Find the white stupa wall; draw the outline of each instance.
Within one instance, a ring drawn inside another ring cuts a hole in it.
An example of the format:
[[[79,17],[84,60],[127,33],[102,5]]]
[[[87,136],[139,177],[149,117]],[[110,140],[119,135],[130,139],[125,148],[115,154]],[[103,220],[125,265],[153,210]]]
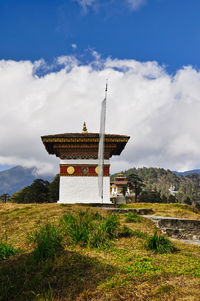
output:
[[[88,176],[86,175],[82,176],[72,175],[68,176],[64,175],[60,175],[60,182],[59,199],[58,203],[71,203],[69,204],[78,203],[101,203],[101,200],[99,196],[98,183],[98,175],[94,176]],[[79,165],[90,166],[98,166],[98,160],[61,160],[60,163],[62,165],[66,165],[75,166]],[[103,181],[103,203],[109,204],[113,203],[110,200],[110,176],[104,176]],[[105,160],[103,164],[109,164],[109,160]]]

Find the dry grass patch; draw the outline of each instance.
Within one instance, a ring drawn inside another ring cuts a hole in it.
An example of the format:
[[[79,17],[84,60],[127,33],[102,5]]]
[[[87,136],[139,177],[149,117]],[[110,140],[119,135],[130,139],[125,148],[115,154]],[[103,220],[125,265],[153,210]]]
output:
[[[28,233],[36,229],[38,226],[50,222],[48,223],[56,222],[64,214],[70,211],[87,210],[87,208],[83,208],[79,206],[74,205],[73,207],[69,206],[65,206],[56,204],[12,204],[10,203],[6,204],[0,204],[0,227],[1,231],[0,236],[0,240],[6,231],[8,236],[8,240],[13,242],[16,247],[29,249],[25,243],[27,231]]]
[[[200,211],[196,208],[185,204],[181,204],[177,203],[171,204],[149,203],[132,203],[134,204],[124,205],[123,206],[123,207],[128,208],[149,208],[153,209],[154,213],[153,215],[167,217],[183,218],[194,219],[200,219]]]
[[[93,249],[76,245],[65,245],[65,249],[56,258],[36,264],[31,259],[31,253],[33,249],[26,244],[26,235],[46,223],[57,223],[61,216],[67,213],[74,213],[81,210],[90,210],[106,216],[107,212],[101,209],[91,208],[76,205],[42,204],[21,205],[17,204],[2,204],[0,208],[0,218],[1,236],[6,229],[9,241],[15,247],[20,247],[23,253],[15,258],[0,262],[0,300],[47,300],[51,301],[70,300],[91,300],[96,301],[105,300],[161,300],[200,300],[200,250],[199,246],[189,245],[173,240],[178,252],[171,254],[155,254],[145,248],[146,238],[154,234],[156,227],[152,221],[142,218],[141,222],[125,223],[125,215],[119,214],[121,226],[126,225],[132,230],[132,236],[115,239],[110,246],[104,249]],[[159,216],[163,210],[168,216],[172,209],[174,215],[180,208],[164,204],[145,204],[147,208],[152,208]],[[183,209],[183,215],[190,211],[186,205]],[[146,207],[141,204],[134,204],[140,207]]]

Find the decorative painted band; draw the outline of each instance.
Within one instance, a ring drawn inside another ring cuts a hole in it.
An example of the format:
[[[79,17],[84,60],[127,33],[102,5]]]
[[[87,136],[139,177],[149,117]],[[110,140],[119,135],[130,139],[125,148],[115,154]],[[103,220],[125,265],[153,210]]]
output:
[[[42,140],[44,142],[65,142],[71,142],[75,143],[80,142],[97,142],[97,143],[99,142],[99,138],[85,138],[87,137],[81,138],[60,138],[50,137],[52,138],[47,137],[43,137]],[[113,143],[120,142],[128,142],[129,138],[130,137],[114,138],[106,138],[105,136],[105,142],[115,142]]]
[[[67,164],[60,164],[60,176],[98,176],[98,167],[97,165],[81,164],[65,165]],[[104,165],[104,176],[109,176],[109,169],[110,165]]]

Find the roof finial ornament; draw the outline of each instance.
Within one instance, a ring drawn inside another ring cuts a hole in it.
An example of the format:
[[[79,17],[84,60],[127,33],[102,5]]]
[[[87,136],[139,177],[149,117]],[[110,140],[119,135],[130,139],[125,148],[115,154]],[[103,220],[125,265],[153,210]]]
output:
[[[83,125],[82,133],[88,133],[85,121]]]

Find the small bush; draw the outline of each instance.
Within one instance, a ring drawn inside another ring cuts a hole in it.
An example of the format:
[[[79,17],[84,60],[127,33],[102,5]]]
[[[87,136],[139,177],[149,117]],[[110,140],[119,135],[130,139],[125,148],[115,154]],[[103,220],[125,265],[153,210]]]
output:
[[[131,229],[124,225],[122,228],[120,228],[118,236],[119,237],[121,238],[124,237],[126,238],[134,236],[133,235],[133,231]]]
[[[64,229],[65,233],[69,236],[71,242],[74,242],[75,244],[79,243],[80,245],[85,246],[87,245],[89,240],[89,236],[91,236],[91,232],[93,231],[94,227],[94,220],[93,222],[94,216],[89,213],[85,211],[79,211],[75,216],[71,214],[65,214],[62,219],[64,223]]]
[[[126,208],[129,206],[126,204],[117,204],[117,208],[123,208],[121,209]]]
[[[141,218],[139,215],[133,212],[130,212],[124,215],[126,216],[125,222],[130,223],[135,223],[139,222],[140,223],[142,219]]]
[[[66,235],[69,239],[68,241],[71,243],[79,244],[82,246],[88,246],[94,248],[106,247],[110,245],[109,241],[117,237],[119,230],[119,219],[118,215],[114,214],[110,214],[105,218],[101,216],[98,212],[80,211],[74,215],[70,214],[66,214],[60,219],[63,224],[63,228]]]
[[[162,235],[158,235],[156,231],[153,236],[150,236],[147,240],[147,249],[151,250],[155,253],[171,253],[175,251],[176,250],[172,242],[166,237]]]
[[[109,247],[110,245],[110,240],[106,231],[103,223],[101,223],[97,225],[90,236],[89,237],[88,243],[89,247],[94,248],[102,248]]]
[[[102,215],[98,212],[91,212],[91,218],[94,220],[98,220],[99,221],[104,220],[103,216],[100,216]]]
[[[104,223],[105,230],[107,233],[110,239],[114,238],[118,236],[118,234],[120,227],[119,216],[116,214],[108,214],[105,220],[105,225]]]
[[[37,244],[33,252],[33,257],[36,262],[42,261],[51,258],[53,259],[63,248],[63,243],[62,245],[63,237],[63,236],[60,229],[56,226],[52,224],[47,224],[43,226],[40,229],[29,235],[28,235],[27,239],[29,243],[33,243]]]
[[[200,204],[198,203],[195,205],[198,210],[200,211]]]
[[[136,230],[132,231],[132,236],[136,236],[135,237],[144,239],[148,238],[148,234],[143,232],[139,230]]]
[[[168,294],[173,290],[176,288],[172,285],[168,284],[169,285],[161,285],[161,286],[157,288],[157,293],[160,294],[165,293],[166,294],[167,293]]]
[[[6,239],[1,241],[0,244],[0,260],[3,260],[7,258],[12,257],[18,254],[19,251],[16,249],[11,245],[7,243],[7,237]]]

